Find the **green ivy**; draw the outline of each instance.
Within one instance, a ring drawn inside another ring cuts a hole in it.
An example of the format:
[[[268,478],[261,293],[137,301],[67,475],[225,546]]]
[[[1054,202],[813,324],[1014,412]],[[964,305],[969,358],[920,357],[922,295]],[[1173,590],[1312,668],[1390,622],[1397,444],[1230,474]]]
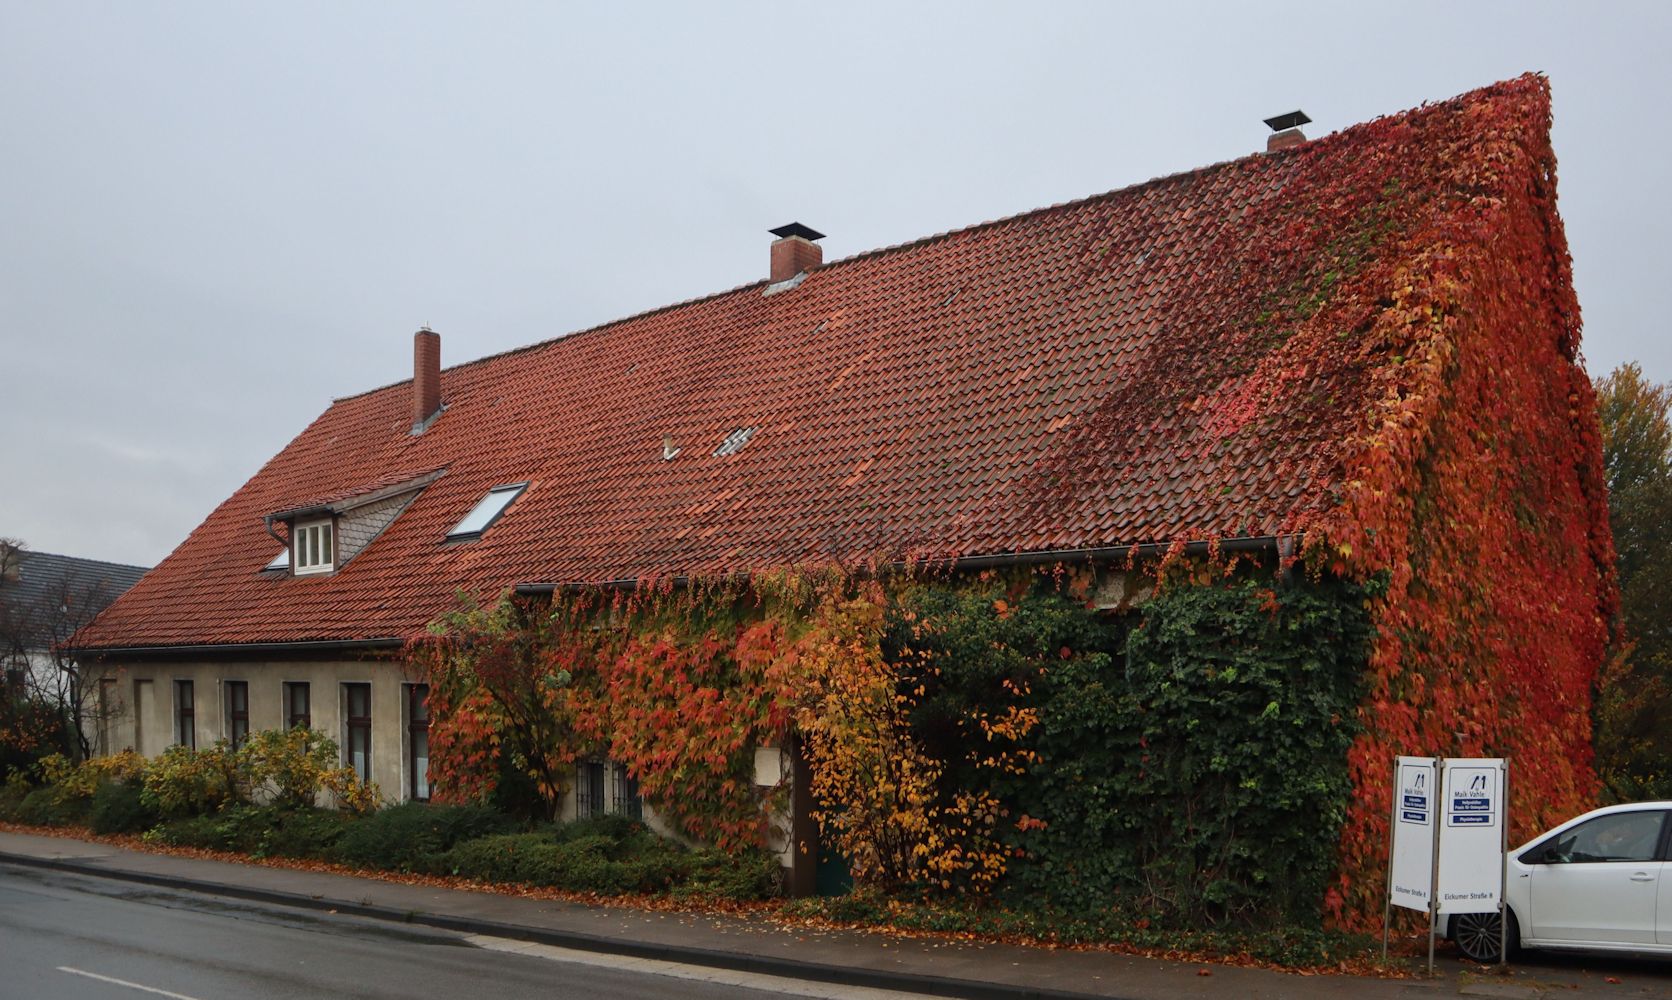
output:
[[[999,832],[1015,856],[1002,891],[1008,900],[1085,913],[1118,910],[1165,925],[1317,921],[1350,791],[1346,762],[1372,634],[1366,602],[1373,588],[1333,580],[1284,582],[1241,577],[1210,584],[1174,584],[1125,616],[1096,611],[1044,584],[1021,596],[989,584],[971,588],[918,586],[901,593],[892,610],[886,652],[899,664],[914,733],[946,767],[944,795],[980,787],[1007,806]],[[969,720],[1008,701],[1036,711],[1038,722],[1022,741],[1036,758],[1024,775],[979,767],[989,741]],[[1018,829],[1022,815],[1045,821],[1044,829]]]

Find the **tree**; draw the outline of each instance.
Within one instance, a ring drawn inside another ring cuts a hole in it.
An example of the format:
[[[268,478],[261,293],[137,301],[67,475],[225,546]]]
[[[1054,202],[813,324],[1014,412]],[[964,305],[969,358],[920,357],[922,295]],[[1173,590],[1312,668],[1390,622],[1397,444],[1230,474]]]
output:
[[[1621,800],[1672,795],[1672,729],[1661,722],[1672,717],[1672,385],[1650,382],[1635,362],[1616,368],[1597,385],[1604,442],[1604,462],[1609,488],[1610,521],[1617,551],[1621,597],[1618,645],[1599,678],[1595,739],[1598,769],[1611,796]]]
[[[581,743],[570,687],[573,671],[590,659],[599,636],[585,622],[506,598],[486,608],[470,602],[432,624],[430,633],[407,644],[407,660],[430,685],[429,704],[432,715],[430,770],[436,800],[458,802],[487,799],[498,791],[505,770],[525,782],[528,795],[521,801],[500,803],[549,821],[557,816]]]
[[[60,752],[78,760],[92,755],[96,735],[117,706],[103,704],[87,686],[91,681],[63,644],[118,595],[104,580],[77,580],[66,573],[45,581],[41,587],[24,590],[17,586],[29,560],[26,543],[18,539],[0,538],[0,662],[4,667],[5,690],[0,702],[0,751],[8,758],[32,759],[37,753]]]

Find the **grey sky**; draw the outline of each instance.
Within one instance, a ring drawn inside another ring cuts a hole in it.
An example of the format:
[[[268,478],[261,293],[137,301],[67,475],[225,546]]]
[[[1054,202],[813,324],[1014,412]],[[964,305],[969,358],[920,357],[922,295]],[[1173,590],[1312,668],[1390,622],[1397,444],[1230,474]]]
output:
[[[1672,224],[1665,108],[1672,105],[1672,5],[1472,4],[891,4],[625,5],[346,3],[85,3],[0,0],[0,469],[0,530],[44,551],[153,564],[331,401],[410,375],[411,332],[425,322],[441,332],[448,365],[764,277],[770,226],[797,219],[828,233],[826,260],[1102,191],[1262,149],[1265,116],[1303,107],[1313,136],[1535,69],[1554,84],[1561,198],[1586,324],[1585,351],[1594,374],[1636,358],[1656,380],[1672,379],[1672,287],[1662,255]]]

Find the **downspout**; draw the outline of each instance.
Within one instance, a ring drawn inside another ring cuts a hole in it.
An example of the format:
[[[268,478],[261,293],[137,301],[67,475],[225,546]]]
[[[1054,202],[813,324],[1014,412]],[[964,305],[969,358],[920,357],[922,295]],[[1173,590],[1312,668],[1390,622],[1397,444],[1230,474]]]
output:
[[[274,529],[275,517],[271,514],[264,516],[264,522],[267,533],[276,540],[280,542],[288,552],[290,546],[290,540],[286,537],[281,537]]]

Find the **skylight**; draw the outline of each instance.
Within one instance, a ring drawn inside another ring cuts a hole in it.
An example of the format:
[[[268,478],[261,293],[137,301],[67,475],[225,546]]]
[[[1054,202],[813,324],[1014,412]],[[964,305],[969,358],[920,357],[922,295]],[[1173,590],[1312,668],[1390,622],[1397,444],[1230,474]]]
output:
[[[757,428],[752,427],[734,429],[713,452],[714,457],[723,457],[735,454],[743,448]]]
[[[447,535],[448,540],[467,539],[477,537],[495,523],[509,505],[526,487],[528,483],[519,483],[492,488],[484,497]]]

